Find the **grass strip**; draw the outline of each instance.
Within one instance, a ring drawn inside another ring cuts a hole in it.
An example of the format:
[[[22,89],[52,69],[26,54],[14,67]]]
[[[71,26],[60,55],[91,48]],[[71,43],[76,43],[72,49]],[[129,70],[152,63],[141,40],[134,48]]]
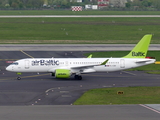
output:
[[[101,105],[118,104],[160,104],[160,87],[121,87],[117,88],[111,88],[93,89],[88,91],[82,95],[79,99],[74,102],[74,105]],[[116,94],[119,92],[123,92],[123,94]]]
[[[159,15],[160,13],[160,11],[109,11],[93,10],[89,10],[79,11],[63,10],[0,10],[0,15]]]
[[[48,44],[63,44],[74,44],[72,43],[79,44],[108,44],[113,43],[117,44],[119,43],[123,44],[136,43],[146,34],[154,34],[151,43],[160,43],[159,39],[160,37],[159,30],[160,32],[160,26],[159,28],[160,22],[160,18],[105,18],[0,18],[0,42],[1,44],[8,43],[18,43],[37,44],[35,43]]]

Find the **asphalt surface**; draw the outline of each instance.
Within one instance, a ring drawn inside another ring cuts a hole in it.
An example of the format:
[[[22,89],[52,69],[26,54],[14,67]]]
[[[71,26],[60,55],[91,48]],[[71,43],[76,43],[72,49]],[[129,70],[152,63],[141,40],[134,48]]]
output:
[[[68,106],[62,105],[64,106],[42,106],[44,107],[38,106],[29,106],[25,107],[21,106],[5,107],[3,106],[0,107],[1,111],[2,109],[4,110],[0,112],[1,119],[4,120],[15,120],[19,119],[28,120],[159,120],[160,116],[160,114],[159,114],[139,105],[113,105],[93,106]]]
[[[129,51],[136,45],[134,44],[44,44],[46,45],[38,44],[1,44],[0,47],[0,51],[21,51],[19,50],[28,51],[55,51],[53,52],[60,51],[79,51],[77,52],[82,51],[80,52],[85,51],[127,51],[125,50]],[[149,50],[160,50],[160,44],[151,44],[149,48]]]
[[[83,80],[79,81],[72,79],[74,78],[66,79],[58,79],[54,78],[48,74],[44,73],[25,73],[21,75],[22,79],[21,81],[16,80],[17,75],[14,73],[5,71],[5,67],[9,65],[9,63],[17,59],[25,58],[29,57],[21,51],[1,51],[0,54],[0,77],[0,115],[3,120],[22,118],[25,120],[32,119],[38,120],[51,119],[55,118],[60,120],[67,119],[73,120],[78,119],[96,120],[97,119],[102,120],[107,119],[122,120],[126,119],[135,120],[143,120],[141,119],[150,120],[159,120],[160,114],[154,111],[159,111],[156,107],[160,105],[153,106],[153,110],[141,105],[116,105],[94,106],[76,106],[72,105],[76,99],[80,97],[87,90],[95,88],[116,87],[141,86],[160,86],[160,75],[156,75],[148,74],[139,71],[131,72],[120,71],[120,72],[105,73],[101,73],[83,74]],[[45,51],[27,51],[26,53],[34,57],[64,57],[68,58],[73,57],[84,57],[82,51],[78,52],[79,51],[73,52],[69,51],[64,52],[60,51],[59,52]],[[152,109],[152,105],[148,107]]]
[[[114,87],[118,87],[139,86],[160,86],[160,80],[159,75],[149,75],[145,73],[141,72],[130,72],[128,73],[124,72],[102,73],[97,73],[93,74],[83,75],[83,80],[81,81],[74,80],[73,78],[64,80],[60,79],[56,79],[52,77],[48,74],[38,74],[31,73],[23,74],[22,76],[22,80],[20,81],[16,80],[16,74],[10,74],[6,72],[4,72],[5,74],[1,76],[0,83],[0,105],[70,105],[86,91],[90,89],[97,88]]]

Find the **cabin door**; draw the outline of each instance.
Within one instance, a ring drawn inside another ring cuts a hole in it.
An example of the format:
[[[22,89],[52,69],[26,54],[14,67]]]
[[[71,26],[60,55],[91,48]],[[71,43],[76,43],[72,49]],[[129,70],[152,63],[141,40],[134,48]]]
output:
[[[126,60],[122,59],[120,61],[120,68],[125,68],[125,61]]]
[[[25,60],[25,69],[29,69],[29,60]]]

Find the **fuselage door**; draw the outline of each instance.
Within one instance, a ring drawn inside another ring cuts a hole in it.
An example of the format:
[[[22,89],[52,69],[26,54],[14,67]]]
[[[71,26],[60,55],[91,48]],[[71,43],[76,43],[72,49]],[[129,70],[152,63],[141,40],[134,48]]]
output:
[[[25,69],[29,69],[29,60],[25,60]]]
[[[120,59],[120,68],[125,68],[125,60],[124,59]]]

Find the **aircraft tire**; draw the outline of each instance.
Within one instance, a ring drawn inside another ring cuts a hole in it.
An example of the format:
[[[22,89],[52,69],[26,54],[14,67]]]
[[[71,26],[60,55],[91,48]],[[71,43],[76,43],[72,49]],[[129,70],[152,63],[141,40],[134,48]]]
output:
[[[17,80],[21,80],[21,77],[17,77]]]
[[[77,80],[82,80],[82,76],[77,75],[76,74],[74,78]]]
[[[77,80],[78,79],[78,75],[76,75],[73,77]]]
[[[82,80],[82,76],[78,76],[78,80]]]

